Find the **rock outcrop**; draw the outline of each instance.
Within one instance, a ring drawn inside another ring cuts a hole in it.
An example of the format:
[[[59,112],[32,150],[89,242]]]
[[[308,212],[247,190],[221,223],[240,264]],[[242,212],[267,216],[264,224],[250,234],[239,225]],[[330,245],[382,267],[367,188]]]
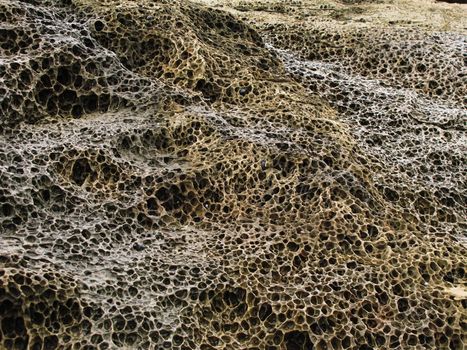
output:
[[[177,0],[27,0],[0,0],[0,349],[309,349],[464,349],[466,329],[466,226],[465,33],[456,16],[466,12],[462,6],[430,3],[432,16],[442,13],[452,17],[452,27],[442,27],[436,19],[424,26],[399,18],[388,25],[375,12],[386,4],[362,1],[324,4],[312,1],[210,1],[206,4]]]

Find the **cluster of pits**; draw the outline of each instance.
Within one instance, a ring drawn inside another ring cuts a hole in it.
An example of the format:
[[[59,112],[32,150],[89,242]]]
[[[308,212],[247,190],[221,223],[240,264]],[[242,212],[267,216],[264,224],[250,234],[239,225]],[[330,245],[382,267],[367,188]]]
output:
[[[270,43],[276,47],[294,51],[303,59],[328,63],[339,62],[339,71],[354,75],[358,75],[373,79],[379,80],[389,86],[397,88],[406,88],[434,99],[448,100],[458,103],[466,103],[465,88],[467,81],[465,74],[465,59],[464,54],[467,44],[464,36],[459,34],[438,32],[431,33],[415,28],[379,28],[371,27],[351,28],[347,26],[333,27],[327,27],[322,24],[316,25],[290,25],[281,23],[279,24],[267,24],[263,30]]]
[[[389,59],[386,73],[364,70],[365,51],[355,51],[351,66],[337,53],[327,58],[306,39],[296,48],[293,27],[254,28],[229,14],[184,0],[36,1],[0,0],[0,349],[223,349],[276,350],[463,349],[466,341],[466,248],[459,236],[465,228],[464,128],[459,107],[461,76],[451,74],[458,66],[457,46],[448,34],[439,41],[417,32],[421,53],[445,44],[452,54],[427,56],[426,70],[443,88],[423,91],[417,86],[426,76],[398,74],[400,66]],[[375,43],[367,36],[356,41],[366,49]],[[262,37],[278,46],[297,52],[286,52],[264,44]],[[403,32],[387,32],[399,43]],[[303,57],[304,49],[319,55]]]

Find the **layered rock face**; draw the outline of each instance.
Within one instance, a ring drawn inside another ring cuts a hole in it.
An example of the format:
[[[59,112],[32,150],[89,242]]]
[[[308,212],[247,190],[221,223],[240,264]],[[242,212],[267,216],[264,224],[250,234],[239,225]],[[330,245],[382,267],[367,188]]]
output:
[[[406,10],[419,3],[285,1],[205,1],[201,3],[177,0],[27,0],[0,0],[0,349],[252,349],[282,350],[399,349],[464,349],[466,340],[466,195],[465,30],[460,23],[465,11],[463,5],[425,3],[419,14]],[[423,23],[418,20],[429,13],[434,19]]]

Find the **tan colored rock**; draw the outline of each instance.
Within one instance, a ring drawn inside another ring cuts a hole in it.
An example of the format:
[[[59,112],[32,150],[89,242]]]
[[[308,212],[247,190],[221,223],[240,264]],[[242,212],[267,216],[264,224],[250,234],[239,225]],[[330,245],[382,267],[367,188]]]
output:
[[[26,1],[0,0],[0,349],[279,349],[464,349],[465,339],[465,192],[465,7],[428,1],[359,2],[309,1],[232,1],[114,0]]]

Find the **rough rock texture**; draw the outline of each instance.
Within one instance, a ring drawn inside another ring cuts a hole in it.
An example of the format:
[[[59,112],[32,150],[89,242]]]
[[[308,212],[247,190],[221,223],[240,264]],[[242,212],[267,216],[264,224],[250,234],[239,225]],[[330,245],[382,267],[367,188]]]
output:
[[[467,328],[466,245],[466,91],[464,6],[417,1],[393,2],[250,1],[102,0],[0,0],[0,349],[265,349],[269,350],[412,349],[465,349]]]

